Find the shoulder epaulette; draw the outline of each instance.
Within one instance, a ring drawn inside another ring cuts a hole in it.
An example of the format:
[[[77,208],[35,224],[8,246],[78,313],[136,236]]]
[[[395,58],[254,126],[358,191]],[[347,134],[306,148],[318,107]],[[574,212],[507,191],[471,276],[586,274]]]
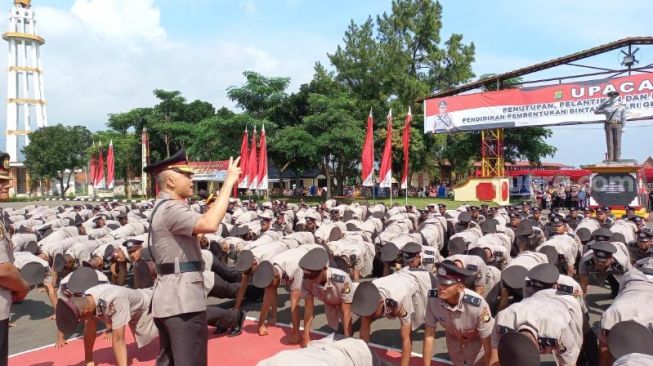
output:
[[[481,298],[469,294],[465,294],[463,297],[463,301],[474,306],[479,307],[481,304]]]
[[[330,279],[336,282],[341,282],[339,283],[345,282],[345,277],[344,275],[336,274],[332,274]]]

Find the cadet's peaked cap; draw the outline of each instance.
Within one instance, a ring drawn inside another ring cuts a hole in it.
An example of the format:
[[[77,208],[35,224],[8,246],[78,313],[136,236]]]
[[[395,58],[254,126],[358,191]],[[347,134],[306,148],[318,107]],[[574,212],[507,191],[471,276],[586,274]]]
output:
[[[235,271],[244,272],[250,269],[253,262],[254,262],[254,258],[253,253],[249,250],[241,250],[238,254],[234,267]]]
[[[561,226],[565,224],[566,222],[566,221],[562,216],[556,215],[550,219],[553,226]]]
[[[450,255],[459,254],[463,254],[467,249],[467,244],[463,237],[458,236],[454,238],[449,241],[448,246],[449,253]]]
[[[375,312],[382,298],[377,287],[371,282],[363,282],[357,286],[353,296],[352,307],[352,311],[359,316],[370,316]]]
[[[551,264],[546,263],[544,264],[540,264],[534,267],[527,273],[527,277],[532,281],[540,282],[545,285],[552,285],[558,281],[559,275],[558,268]]]
[[[647,241],[653,238],[653,234],[647,231],[640,231],[638,234],[638,241]]]
[[[502,271],[501,276],[501,280],[506,286],[516,290],[523,289],[524,280],[527,275],[527,269],[522,266],[517,265],[513,265],[506,268]]]
[[[329,241],[334,241],[342,239],[343,235],[341,230],[338,226],[334,226],[331,230],[329,236]]]
[[[380,258],[382,262],[391,262],[397,259],[398,253],[399,255],[399,250],[397,246],[395,244],[391,243],[387,243],[382,247],[381,251]]]
[[[649,257],[640,260],[636,262],[635,267],[645,274],[649,275],[653,275],[653,257]],[[651,253],[651,249],[649,249],[649,253]]]
[[[472,218],[470,213],[466,212],[463,212],[459,214],[458,219],[459,222],[465,224],[471,222]]]
[[[103,254],[103,260],[106,261],[110,261],[112,257],[113,253],[115,249],[112,245],[108,245],[105,249],[104,253]]]
[[[56,272],[61,273],[63,270],[65,266],[65,262],[66,262],[64,255],[60,253],[59,253],[57,254],[56,254],[53,260],[53,264],[52,267]]]
[[[317,271],[321,270],[328,265],[329,258],[327,252],[324,248],[314,248],[308,252],[300,259],[299,263],[299,267],[305,270],[313,271]]]
[[[46,270],[43,265],[37,262],[31,262],[24,265],[20,270],[21,275],[24,280],[31,286],[35,286],[41,284],[45,278],[46,274]]]
[[[261,220],[271,221],[273,217],[271,212],[268,210],[267,210],[258,215]]]
[[[591,240],[592,240],[592,235],[589,229],[585,227],[583,227],[577,229],[576,234],[581,242],[587,242]]]
[[[617,249],[614,245],[609,242],[605,241],[599,241],[590,245],[589,248],[593,250],[595,256],[601,258],[605,258],[609,257],[617,251]]]
[[[72,333],[77,327],[81,319],[78,311],[71,301],[67,299],[65,300],[60,298],[57,302],[56,309],[56,325],[59,331],[65,334]]]
[[[491,219],[484,221],[481,225],[481,229],[483,234],[497,233],[497,228],[496,221],[492,219]]]
[[[623,234],[621,233],[614,233],[610,239],[611,242],[617,242],[621,243],[626,244],[626,240]]]
[[[404,253],[411,254],[413,255],[420,254],[422,250],[422,246],[419,244],[410,242],[403,247],[401,251]]]
[[[650,330],[641,324],[631,320],[620,322],[613,326],[610,331],[608,337],[608,349],[615,360],[624,355],[632,353],[653,354],[653,335]]]
[[[82,267],[75,270],[71,275],[68,282],[68,289],[74,294],[80,294],[99,283],[97,273],[94,269],[86,267]]]
[[[501,337],[498,347],[499,362],[503,365],[540,366],[540,356],[538,348],[535,345],[527,336],[516,332],[508,332]]]
[[[484,248],[479,247],[475,247],[467,251],[468,256],[469,255],[475,255],[479,257],[485,261],[487,260],[487,255]]]
[[[437,264],[437,268],[436,275],[438,282],[447,284],[460,283],[464,282],[468,278],[475,274],[472,271],[464,268],[460,268],[450,261],[445,261]]]
[[[534,232],[533,227],[533,222],[530,220],[521,220],[517,227],[517,235],[522,236],[529,236],[533,235]]]
[[[599,240],[600,237],[603,240],[610,240],[613,234],[609,229],[605,228],[600,228],[592,232],[592,236],[593,236],[595,240]]]
[[[266,288],[272,283],[274,271],[273,270],[273,265],[268,261],[262,261],[258,266],[256,270],[253,275],[252,281],[253,285],[259,288]]]
[[[143,169],[144,172],[152,174],[157,174],[165,170],[174,170],[180,173],[185,174],[193,174],[194,172],[189,166],[187,156],[185,150],[182,148],[173,155],[166,159],[151,164],[147,166]]]
[[[25,245],[24,250],[25,251],[35,255],[38,253],[39,247],[36,241],[30,241]]]
[[[122,243],[122,246],[124,246],[128,252],[134,251],[135,250],[142,246],[143,240],[133,239],[128,239]]]
[[[10,156],[8,153],[4,152],[0,152],[0,180],[9,180],[11,179],[10,172]]]
[[[545,254],[547,257],[549,265],[550,264],[557,264],[559,254],[555,247],[551,245],[545,245],[538,250],[538,252]]]

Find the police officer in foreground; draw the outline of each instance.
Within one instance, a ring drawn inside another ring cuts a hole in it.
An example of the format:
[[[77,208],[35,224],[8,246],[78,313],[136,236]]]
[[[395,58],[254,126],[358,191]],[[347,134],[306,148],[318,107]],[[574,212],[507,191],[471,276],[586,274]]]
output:
[[[240,173],[239,158],[230,160],[226,179],[219,195],[202,216],[191,210],[186,201],[193,195],[192,171],[189,167],[184,148],[169,158],[146,167],[143,171],[156,175],[156,181],[160,190],[150,219],[149,240],[150,253],[156,265],[157,276],[154,286],[151,309],[159,334],[160,348],[156,365],[206,365],[208,336],[206,306],[203,284],[203,263],[197,234],[216,232],[227,210],[230,192]]]
[[[466,279],[474,275],[473,271],[457,267],[452,261],[445,261],[439,264],[437,272],[437,289],[431,289],[428,294],[425,322],[425,331],[423,347],[423,366],[430,366],[437,323],[444,327],[448,353],[455,365],[481,365],[488,364],[491,348],[490,338],[493,327],[493,321],[488,304],[480,295],[473,291],[465,288]]]
[[[13,263],[14,257],[10,237],[4,225],[0,221],[0,272],[2,275],[0,277],[0,365],[6,365],[8,362],[8,336],[10,309],[12,302],[22,301],[26,296],[30,287],[28,283],[21,277],[20,273]],[[0,201],[6,201],[9,197],[9,190],[11,187],[11,182],[9,162],[10,158],[9,154],[5,153],[0,153]]]

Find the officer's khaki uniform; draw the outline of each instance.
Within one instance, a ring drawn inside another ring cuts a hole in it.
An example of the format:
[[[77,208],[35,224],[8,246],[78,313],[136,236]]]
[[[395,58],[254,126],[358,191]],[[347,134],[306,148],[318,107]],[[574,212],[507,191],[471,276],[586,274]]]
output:
[[[208,336],[206,310],[206,302],[204,294],[202,271],[178,273],[179,263],[188,262],[203,262],[199,243],[192,231],[201,216],[181,201],[170,199],[162,203],[161,201],[170,197],[163,191],[155,203],[155,207],[160,205],[152,218],[150,251],[156,264],[175,263],[175,273],[156,276],[152,298],[152,314],[159,330],[160,350],[157,360],[158,365],[173,364],[180,366],[190,364],[207,365],[207,340]]]
[[[0,362],[6,362],[8,355],[8,334],[10,310],[12,302],[12,293],[10,290],[0,287]],[[12,244],[4,225],[0,222],[0,264],[7,263],[14,263],[14,258]]]
[[[437,323],[445,329],[447,349],[451,359],[455,365],[482,365],[485,354],[480,339],[491,336],[494,323],[488,304],[480,295],[466,288],[461,295],[458,304],[452,307],[445,301],[436,296],[428,298],[425,320],[425,327],[435,328]],[[477,306],[474,301],[478,302]]]
[[[326,273],[327,279],[325,285],[317,284],[312,284],[307,280],[303,280],[301,289],[302,293],[302,297],[312,296],[320,300],[324,303],[326,317],[328,324],[332,329],[337,330],[339,322],[343,319],[342,306],[343,303],[351,304],[353,300],[353,295],[357,284],[353,283],[349,275],[344,271],[334,268],[328,268]]]
[[[125,287],[108,284],[101,284],[89,288],[85,293],[92,296],[96,304],[96,317],[111,325],[114,330],[128,325],[131,329],[135,336],[136,341],[139,348],[146,346],[158,336],[158,332],[148,311],[151,299],[152,289],[130,289]],[[104,312],[98,313],[99,309]]]

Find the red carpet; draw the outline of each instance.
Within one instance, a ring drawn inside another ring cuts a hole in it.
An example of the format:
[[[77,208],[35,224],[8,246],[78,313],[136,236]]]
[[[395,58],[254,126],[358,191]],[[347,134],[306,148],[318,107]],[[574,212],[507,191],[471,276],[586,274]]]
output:
[[[287,344],[288,328],[283,326],[268,327],[269,335],[264,337],[258,337],[255,322],[248,320],[242,334],[237,337],[215,336],[211,334],[213,328],[209,328],[208,360],[210,365],[233,365],[246,366],[255,365],[260,360],[271,356],[282,350],[297,348],[300,346]],[[71,340],[63,349],[56,349],[51,345],[41,349],[29,351],[9,358],[9,366],[60,366],[83,365],[83,344],[81,339]],[[156,355],[158,351],[158,339],[141,350],[137,348],[130,331],[127,330],[128,354],[133,365],[154,365]],[[97,366],[115,364],[111,344],[98,337],[95,342],[94,359]],[[397,351],[376,348],[378,354],[389,360],[398,364],[400,355]],[[421,358],[413,357],[410,365],[421,365]],[[434,361],[432,365],[445,365]],[[322,335],[315,335],[316,339]]]

